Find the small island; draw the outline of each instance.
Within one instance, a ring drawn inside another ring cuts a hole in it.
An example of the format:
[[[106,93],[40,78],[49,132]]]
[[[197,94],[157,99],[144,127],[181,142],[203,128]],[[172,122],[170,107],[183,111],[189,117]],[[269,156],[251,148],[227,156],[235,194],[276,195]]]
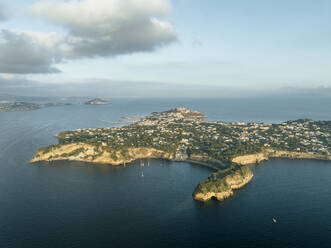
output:
[[[42,107],[38,104],[26,102],[7,101],[1,101],[0,104],[0,112],[20,111],[23,111],[40,109]]]
[[[110,102],[100,98],[97,98],[90,100],[84,103],[87,105],[105,105],[110,104]]]
[[[39,149],[34,158],[29,162],[49,162],[62,160],[73,161],[80,161],[116,165],[123,165],[141,159],[164,159],[172,161],[185,161],[210,167],[216,171],[209,178],[199,184],[193,192],[194,199],[202,202],[214,199],[221,201],[233,195],[234,191],[244,186],[252,180],[254,174],[249,167],[250,164],[258,164],[271,158],[306,159],[312,159],[331,160],[331,121],[314,121],[310,119],[303,119],[276,124],[225,122],[220,121],[212,122],[205,120],[206,116],[198,112],[183,108],[176,108],[161,112],[154,112],[132,124],[117,128],[103,128],[68,131],[57,134],[58,144]]]
[[[40,104],[28,102],[8,101],[0,101],[0,112],[4,112],[21,111],[26,111],[35,110],[43,108],[52,107],[57,107],[71,105],[70,103],[52,103]]]

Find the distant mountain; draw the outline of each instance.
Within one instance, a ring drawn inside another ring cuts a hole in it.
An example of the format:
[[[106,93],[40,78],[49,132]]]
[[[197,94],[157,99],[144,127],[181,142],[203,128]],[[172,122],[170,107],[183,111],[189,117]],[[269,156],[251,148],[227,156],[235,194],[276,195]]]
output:
[[[97,98],[90,100],[86,102],[85,103],[85,104],[90,105],[103,105],[110,104],[110,102],[100,98]]]

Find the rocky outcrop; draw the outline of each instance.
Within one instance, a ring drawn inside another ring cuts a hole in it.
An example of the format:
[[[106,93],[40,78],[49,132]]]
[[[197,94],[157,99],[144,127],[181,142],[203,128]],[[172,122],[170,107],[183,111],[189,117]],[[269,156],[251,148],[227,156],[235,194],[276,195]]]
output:
[[[234,194],[234,190],[239,189],[243,187],[252,180],[253,174],[251,170],[246,166],[233,165],[226,169],[219,171],[215,173],[210,177],[206,180],[200,183],[194,191],[193,196],[195,200],[205,202],[210,200],[214,198],[220,201],[222,201],[228,198]]]
[[[252,154],[248,155],[238,156],[232,159],[232,162],[237,164],[246,165],[260,163],[264,161],[269,159],[269,158],[268,154],[264,153],[261,152],[261,153]]]
[[[308,159],[327,160],[331,160],[331,155],[326,155],[311,153],[292,152],[285,151],[273,150],[269,149],[267,151],[269,158],[279,158],[298,159]]]
[[[251,181],[253,177],[253,173],[247,165],[252,164],[260,163],[271,158],[307,159],[316,159],[331,160],[331,156],[308,153],[291,152],[268,149],[264,150],[260,153],[238,156],[232,159],[232,165],[228,167],[223,162],[203,156],[196,155],[186,156],[182,156],[182,151],[172,154],[152,148],[130,148],[119,150],[108,150],[107,147],[90,145],[85,143],[71,143],[69,144],[61,144],[39,149],[34,158],[30,162],[32,163],[44,161],[44,162],[61,161],[65,160],[70,161],[78,161],[103,164],[119,165],[129,163],[141,159],[154,158],[158,159],[177,160],[200,164],[217,170],[219,170],[206,180],[200,183],[196,188],[193,194],[194,200],[205,202],[214,198],[221,201],[232,196],[234,191],[243,187]]]
[[[269,149],[267,149],[259,153],[246,155],[238,156],[232,159],[232,162],[237,164],[244,165],[254,164],[258,164],[271,158],[277,158],[298,159],[310,159],[327,160],[331,160],[331,156],[329,155],[325,155],[310,153],[293,152],[277,150]]]
[[[259,153],[239,156],[232,159],[232,162],[236,165],[233,165],[228,169],[223,170],[213,174],[213,176],[209,178],[205,181],[200,183],[193,194],[195,200],[206,202],[213,198],[214,198],[220,201],[230,197],[234,194],[233,190],[241,188],[251,181],[253,177],[253,173],[248,167],[247,165],[254,164],[258,164],[271,158],[303,159],[310,159],[331,160],[331,155],[325,155],[309,153],[292,152],[275,150],[271,149],[266,149]]]
[[[85,162],[105,164],[118,165],[129,163],[139,159],[152,158],[169,159],[173,159],[173,155],[162,151],[151,148],[129,148],[124,150],[108,151],[101,148],[90,145],[83,143],[71,143],[73,144],[56,145],[40,149],[33,158],[30,162],[32,163],[44,161],[44,162],[61,161],[80,161]]]

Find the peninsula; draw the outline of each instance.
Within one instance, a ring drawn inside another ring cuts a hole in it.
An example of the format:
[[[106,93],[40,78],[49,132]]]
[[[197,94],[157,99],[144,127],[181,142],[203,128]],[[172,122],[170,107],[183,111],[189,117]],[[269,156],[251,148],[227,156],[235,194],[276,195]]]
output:
[[[34,157],[30,162],[50,162],[60,160],[79,161],[117,165],[126,164],[139,159],[155,158],[176,161],[186,161],[211,167],[216,170],[209,178],[199,184],[193,192],[194,199],[201,201],[207,201],[211,199],[223,200],[233,195],[233,191],[244,186],[252,180],[253,174],[248,165],[262,162],[270,158],[315,159],[331,160],[331,121],[314,121],[310,119],[303,119],[276,124],[224,122],[220,121],[212,122],[205,120],[206,116],[196,111],[192,111],[185,108],[176,108],[162,112],[154,112],[134,123],[118,128],[103,128],[68,131],[57,134],[58,144],[39,149]]]

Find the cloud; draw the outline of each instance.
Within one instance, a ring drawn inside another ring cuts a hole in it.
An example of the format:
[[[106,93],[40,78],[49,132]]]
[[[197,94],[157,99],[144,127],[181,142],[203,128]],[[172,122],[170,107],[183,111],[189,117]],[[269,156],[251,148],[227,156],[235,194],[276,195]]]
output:
[[[54,1],[50,2],[39,2],[32,6],[31,10],[33,14],[46,20],[62,26],[68,30],[68,35],[63,39],[68,48],[65,54],[66,58],[73,59],[84,57],[103,57],[140,52],[152,51],[161,46],[166,45],[177,40],[177,35],[175,29],[169,22],[164,20],[171,12],[172,7],[169,1],[165,0],[84,0],[80,1],[73,0],[65,2]]]
[[[166,45],[177,40],[177,35],[174,27],[168,22],[164,20],[171,12],[171,4],[166,0],[84,0],[80,1],[73,0],[64,2],[56,1],[49,2],[42,1],[35,4],[30,8],[35,15],[63,27],[67,30],[67,34],[60,36],[55,33],[45,33],[11,30],[0,30],[0,73],[26,74],[35,73],[56,73],[61,72],[54,65],[67,60],[96,57],[112,57],[118,55],[152,51],[161,46]],[[4,18],[3,9],[0,4],[0,19]]]
[[[5,9],[2,3],[0,1],[0,21],[3,21],[7,19],[8,18],[8,14],[7,14]]]
[[[0,34],[0,73],[26,74],[29,73],[55,73],[60,72],[57,68],[53,67],[53,64],[61,62],[63,58],[62,50],[65,50],[61,38],[54,33],[48,33],[48,34],[23,31],[25,32],[10,30],[3,30]]]

